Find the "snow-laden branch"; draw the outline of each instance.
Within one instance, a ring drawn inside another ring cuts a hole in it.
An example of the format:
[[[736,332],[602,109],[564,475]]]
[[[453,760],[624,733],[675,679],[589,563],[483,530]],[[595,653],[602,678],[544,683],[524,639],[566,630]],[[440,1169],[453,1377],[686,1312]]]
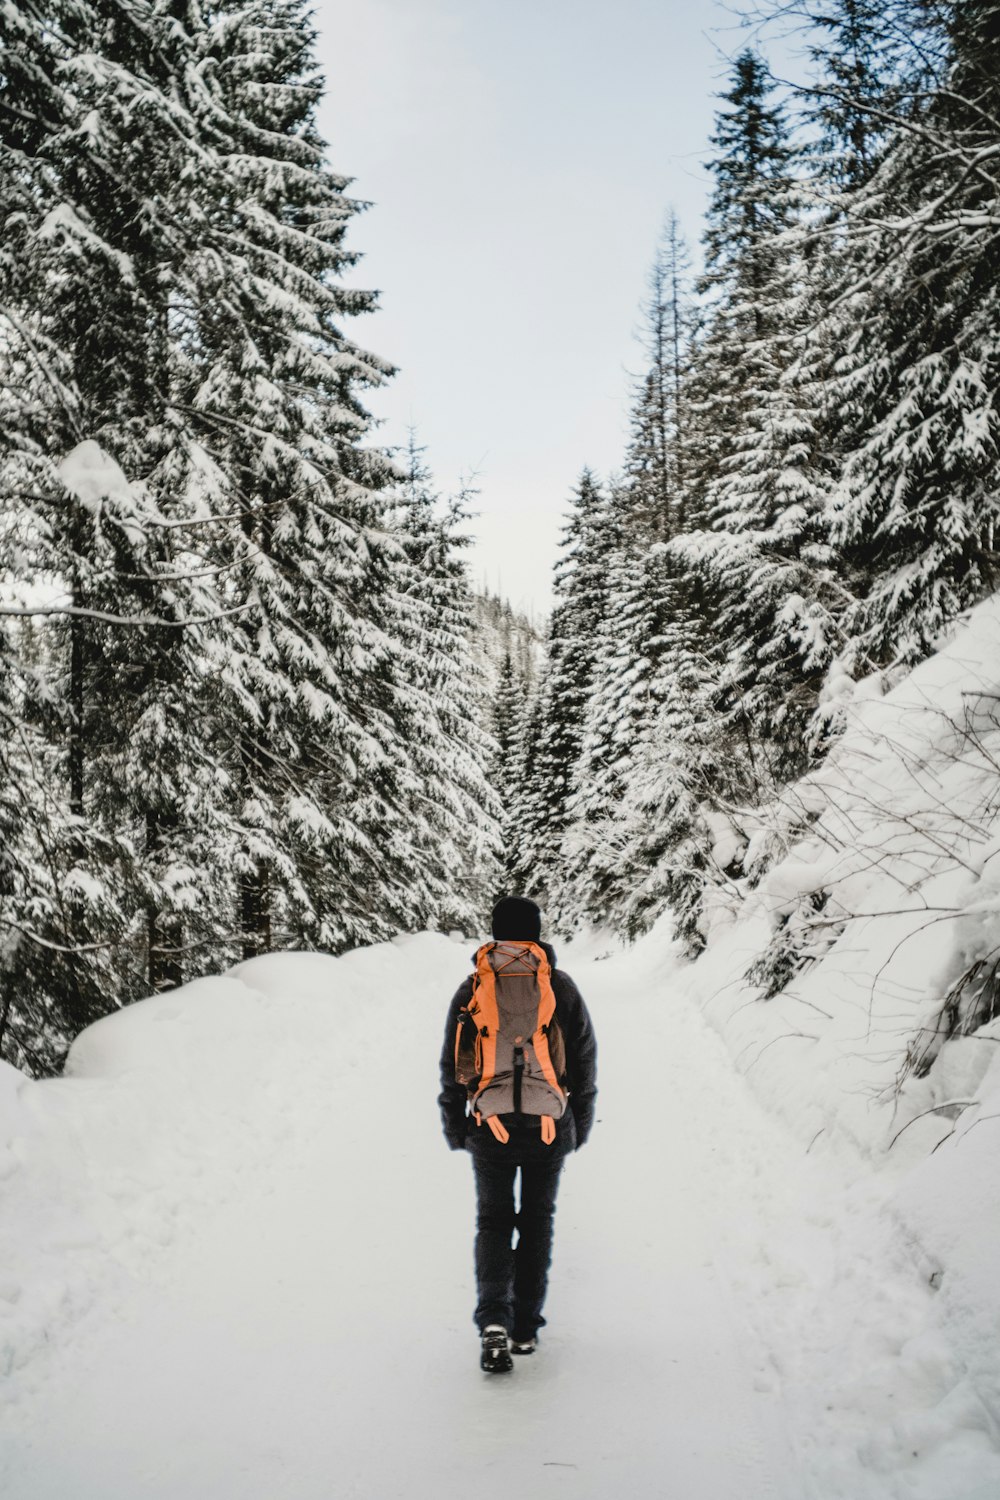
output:
[[[67,954],[77,954],[90,953],[108,950],[115,945],[109,940],[97,943],[65,945],[45,938],[33,930],[0,914],[0,925],[19,933],[32,943],[51,951]]]
[[[137,616],[129,617],[83,607],[64,605],[35,606],[31,607],[0,605],[0,616],[13,617],[44,616],[63,616],[87,618],[110,624],[141,628],[153,626],[166,628],[181,629],[210,623],[251,611],[255,605],[247,604],[208,615],[191,617],[183,620],[171,620],[156,616]]]

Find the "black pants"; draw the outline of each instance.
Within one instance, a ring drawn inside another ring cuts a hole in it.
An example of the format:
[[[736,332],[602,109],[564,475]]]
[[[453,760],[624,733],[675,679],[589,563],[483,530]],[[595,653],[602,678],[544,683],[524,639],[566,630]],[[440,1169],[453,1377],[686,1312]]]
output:
[[[504,1326],[514,1339],[527,1340],[546,1322],[542,1314],[552,1250],[553,1222],[563,1155],[537,1159],[501,1159],[473,1154],[477,1199],[477,1226],[475,1253],[478,1301],[474,1317],[480,1331],[491,1322]],[[520,1170],[520,1208],[515,1213],[514,1184]],[[519,1232],[516,1247],[512,1246],[514,1228]]]

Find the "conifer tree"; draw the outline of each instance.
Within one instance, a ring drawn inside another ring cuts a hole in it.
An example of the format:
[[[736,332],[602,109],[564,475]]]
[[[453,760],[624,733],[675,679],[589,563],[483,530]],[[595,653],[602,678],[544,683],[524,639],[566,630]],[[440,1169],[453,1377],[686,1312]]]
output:
[[[770,388],[776,373],[774,340],[780,333],[780,297],[775,294],[783,258],[780,236],[789,228],[792,151],[785,117],[762,59],[748,49],[737,58],[731,88],[721,96],[723,101],[712,142],[717,152],[708,165],[714,179],[704,234],[705,269],[697,287],[703,302],[701,324],[694,342],[689,398],[693,416],[691,440],[691,474],[694,506],[691,527],[712,518],[707,490],[736,448],[748,410]]]
[[[192,664],[183,624],[201,602],[166,540],[165,513],[183,487],[183,446],[169,401],[170,300],[184,280],[199,217],[194,196],[202,162],[194,112],[201,87],[192,68],[193,40],[185,25],[142,3],[124,10],[97,1],[4,13],[13,65],[4,75],[6,179],[23,197],[1,293],[8,336],[1,352],[9,374],[3,411],[5,488],[21,503],[11,522],[28,566],[50,579],[60,601],[49,614],[52,678],[43,692],[46,733],[59,739],[53,795],[46,814],[48,869],[60,862],[59,940],[48,938],[68,969],[61,988],[75,1027],[159,979],[155,956],[164,949],[162,909],[183,905],[184,878],[170,859],[156,874],[148,845],[177,817],[174,794],[190,746],[198,743],[193,717],[164,715],[160,688],[181,686]]]
[[[239,187],[214,206],[198,291],[197,316],[179,376],[189,390],[185,404],[221,484],[205,503],[215,513],[239,513],[239,523],[215,531],[215,551],[242,626],[215,642],[221,691],[217,711],[235,794],[232,815],[244,950],[248,955],[284,941],[336,948],[390,931],[398,890],[379,871],[391,811],[412,768],[396,707],[394,647],[379,598],[393,587],[393,547],[385,538],[383,489],[393,475],[384,453],[361,445],[370,424],[358,391],[382,382],[390,368],[346,339],[342,319],[372,308],[374,296],[344,287],[342,273],[356,258],[344,239],[359,205],[346,196],[347,181],[330,171],[314,119],[322,85],[314,60],[315,34],[304,5],[295,0],[261,0],[248,6],[218,3],[204,47],[214,82],[219,161],[227,178]]]
[[[682,540],[682,556],[705,575],[711,606],[711,632],[718,642],[718,707],[733,726],[777,747],[772,769],[779,775],[792,772],[822,673],[830,657],[828,603],[822,596],[830,569],[822,522],[825,487],[817,468],[818,424],[815,387],[792,367],[795,340],[805,326],[808,268],[790,232],[794,223],[793,150],[786,124],[762,60],[749,51],[739,58],[714,140],[720,151],[712,164],[716,184],[709,210],[703,292],[711,298],[703,331],[695,347],[693,379],[697,412],[697,508],[709,525]],[[814,691],[799,691],[812,679]]]
[[[355,257],[343,241],[357,208],[326,164],[314,121],[319,88],[308,16],[295,0],[162,8],[151,1],[55,0],[43,10],[31,1],[0,15],[11,59],[0,78],[4,109],[0,203],[10,234],[0,249],[2,481],[13,504],[2,529],[5,599],[33,574],[55,602],[41,611],[43,648],[29,673],[20,650],[29,628],[19,621],[13,642],[22,684],[10,709],[28,737],[23,763],[37,769],[3,881],[3,918],[29,938],[3,950],[7,976],[54,1047],[108,1007],[235,956],[234,925],[248,954],[288,940],[335,947],[441,915],[447,851],[457,847],[469,866],[489,831],[477,749],[465,750],[459,624],[468,596],[450,558],[454,527],[392,524],[387,457],[362,443],[370,425],[358,389],[382,381],[389,368],[344,337],[342,320],[373,305],[371,294],[346,290],[340,275]],[[426,635],[431,587],[454,588],[453,609]],[[416,698],[433,710],[433,734],[416,721]],[[463,870],[456,906],[473,899]]]
[[[550,627],[547,671],[554,713],[547,730],[551,745],[549,766],[553,782],[553,831],[558,832],[564,822],[566,798],[579,747],[582,718],[592,674],[592,642],[606,607],[607,499],[592,471],[585,468],[571,496],[569,516],[562,535],[562,553],[555,570],[556,603]]]
[[[844,613],[845,657],[855,671],[919,660],[933,650],[951,621],[995,585],[993,566],[997,512],[998,417],[995,399],[1000,351],[997,338],[998,282],[993,228],[1000,187],[987,163],[996,152],[999,92],[994,65],[999,16],[995,5],[959,3],[950,9],[947,63],[939,87],[919,113],[901,123],[892,149],[852,206],[852,222],[864,248],[864,317],[858,318],[857,297],[834,309],[826,331],[842,337],[847,348],[836,393],[858,438],[845,460],[831,509],[832,533],[859,580],[854,604]]]
[[[547,905],[551,896],[548,884],[551,835],[548,826],[549,802],[544,757],[546,727],[551,714],[551,687],[545,673],[524,700],[515,732],[514,784],[504,797],[505,788],[500,790],[504,806],[501,825],[503,844],[501,875],[508,882],[500,894],[521,893]]]
[[[677,214],[671,208],[668,212],[648,279],[648,295],[643,307],[643,324],[640,337],[647,364],[634,390],[623,492],[631,525],[650,542],[665,541],[685,529],[685,446],[687,435],[684,383],[691,316],[687,291],[688,255]]]
[[[537,849],[544,846],[544,808],[536,775],[541,727],[542,685],[539,680],[539,640],[531,623],[499,598],[478,596],[477,605],[478,630],[481,649],[479,678],[492,685],[489,698],[480,708],[478,721],[491,723],[496,747],[487,778],[497,800],[499,823],[494,898],[517,891],[537,878]]]
[[[663,676],[664,690],[636,759],[621,811],[620,843],[623,890],[615,924],[631,939],[645,932],[665,909],[671,912],[675,932],[690,955],[702,950],[706,936],[704,902],[705,890],[725,876],[716,863],[714,827],[727,820],[714,813],[726,793],[734,790],[726,760],[726,739],[717,732],[718,715],[713,700],[715,685],[694,645],[697,635],[681,606],[670,628],[664,654],[670,665],[670,677]]]
[[[847,340],[830,332],[829,308],[850,304],[852,317],[865,318],[864,298],[857,293],[865,278],[850,220],[853,200],[875,171],[889,136],[888,123],[902,91],[900,30],[887,22],[885,3],[837,0],[830,7],[805,8],[814,79],[802,92],[802,122],[808,134],[789,205],[796,211],[779,230],[770,301],[778,316],[771,344],[773,371],[756,387],[735,449],[710,487],[708,506],[717,534],[701,540],[702,554],[723,601],[718,628],[731,644],[722,679],[725,698],[740,709],[759,747],[760,789],[795,774],[826,740],[828,723],[817,703],[825,672],[844,648],[841,620],[859,586],[845,554],[831,540],[827,500],[846,456],[859,439],[838,392],[837,365]]]
[[[772,524],[760,469],[747,464],[748,453],[769,429],[773,388],[782,368],[791,280],[779,240],[790,224],[792,148],[762,61],[749,51],[739,58],[713,140],[715,185],[706,234],[706,271],[699,284],[703,309],[675,407],[684,420],[674,422],[675,478],[665,484],[660,531],[631,527],[616,563],[614,629],[602,653],[601,686],[590,707],[589,761],[580,778],[591,790],[578,833],[586,848],[589,916],[636,933],[669,903],[689,948],[701,943],[702,890],[721,875],[712,862],[720,807],[750,793],[753,782],[745,688],[757,673],[761,636],[770,644],[776,607],[774,599],[753,599],[750,523]],[[649,420],[648,403],[638,402],[637,429]],[[625,504],[636,478],[629,464]],[[746,486],[738,497],[727,486]]]
[[[622,833],[622,807],[629,794],[636,767],[655,716],[655,694],[659,686],[664,617],[669,613],[673,567],[663,543],[650,546],[622,535],[610,557],[608,567],[608,607],[595,638],[596,669],[593,690],[587,707],[572,810],[574,819],[570,849],[572,911],[574,920],[615,926],[620,919],[631,876]]]
[[[819,7],[807,7],[805,18],[812,29],[808,49],[816,74],[806,91],[807,121],[814,129],[810,148],[818,163],[818,180],[827,204],[835,202],[837,195],[854,191],[871,178],[884,152],[893,113],[899,108],[905,69],[905,28],[896,24],[886,0],[834,0]]]
[[[519,824],[520,802],[521,746],[520,742],[527,696],[525,683],[516,670],[513,656],[508,643],[499,671],[496,690],[492,703],[492,725],[496,749],[487,773],[490,785],[494,790],[500,807],[499,822],[498,862],[496,885],[498,893],[514,889],[518,842],[521,837]]]
[[[608,572],[614,541],[610,499],[590,470],[584,469],[571,496],[571,509],[563,534],[563,551],[555,572],[556,603],[550,620],[536,776],[538,804],[535,814],[544,836],[535,851],[536,887],[544,896],[552,915],[565,923],[572,919],[566,904],[568,851],[562,838],[574,816],[575,781],[579,771],[586,710],[593,690],[596,640],[604,625],[608,599]]]
[[[405,930],[430,926],[476,931],[484,921],[498,877],[498,804],[485,773],[499,751],[478,709],[484,694],[471,650],[472,604],[459,528],[467,521],[467,493],[443,503],[412,434],[405,458],[406,480],[393,490],[390,520],[404,556],[385,594],[388,609],[385,626],[394,643],[393,711],[401,744],[408,750],[404,794],[391,809],[389,833],[400,854],[395,870],[381,860],[383,881],[394,881],[398,891],[396,927]]]
[[[667,695],[673,671],[667,648],[668,639],[676,639],[688,590],[686,569],[665,546],[686,523],[688,418],[684,388],[690,320],[686,281],[687,256],[676,215],[669,213],[649,278],[642,342],[649,366],[636,388],[623,478],[613,492],[614,526],[605,525],[605,604],[593,640],[592,688],[584,722],[572,806],[570,908],[574,920],[618,923],[634,876],[625,809],[633,789],[637,769],[647,751],[659,702]]]

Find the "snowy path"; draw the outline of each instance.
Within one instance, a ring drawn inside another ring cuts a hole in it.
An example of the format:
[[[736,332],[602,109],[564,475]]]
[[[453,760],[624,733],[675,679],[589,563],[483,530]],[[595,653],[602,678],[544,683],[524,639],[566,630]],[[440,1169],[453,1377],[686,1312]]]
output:
[[[12,1379],[0,1479],[7,1500],[342,1500],[471,1492],[482,1500],[568,1495],[577,1500],[804,1500],[817,1492],[800,1470],[804,1433],[792,1445],[773,1360],[759,1353],[743,1308],[770,1316],[775,1279],[766,1219],[801,1169],[801,1157],[760,1111],[697,1013],[621,960],[567,964],[590,1002],[600,1042],[599,1124],[591,1145],[567,1165],[557,1218],[556,1253],[544,1346],[506,1379],[479,1376],[471,1314],[472,1182],[468,1162],[440,1141],[433,1099],[441,1023],[451,986],[464,972],[464,954],[441,939],[422,938],[338,960],[270,958],[243,969],[256,991],[256,1030],[229,1057],[222,1044],[237,1008],[228,995],[216,1021],[208,981],[198,1026],[196,1005],[163,998],[90,1034],[78,1070],[92,1079],[50,1086],[85,1091],[68,1099],[96,1193],[115,1206],[102,1216],[104,1242],[135,1269],[59,1338]],[[114,1028],[132,1023],[143,1046],[153,1024],[172,1035],[174,1077],[189,1063],[201,1074],[191,1096],[180,1091],[160,1130],[149,1173],[122,1165],[123,1135],[141,1128],[128,1101],[142,1097],[142,1069],[119,1065],[119,1077],[98,1083]],[[640,1094],[631,1075],[638,1040],[661,1087]],[[423,971],[412,999],[392,998],[404,974]],[[376,1108],[378,1068],[394,1108]],[[201,1034],[217,1023],[221,1035],[203,1057]]]

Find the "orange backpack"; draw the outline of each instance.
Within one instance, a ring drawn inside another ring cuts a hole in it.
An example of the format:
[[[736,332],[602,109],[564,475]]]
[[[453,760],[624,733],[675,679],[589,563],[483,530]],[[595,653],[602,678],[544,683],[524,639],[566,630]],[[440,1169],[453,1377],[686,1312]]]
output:
[[[460,1011],[455,1042],[455,1080],[466,1085],[477,1124],[485,1122],[499,1141],[506,1143],[510,1137],[500,1115],[540,1117],[542,1141],[550,1145],[555,1139],[555,1120],[563,1115],[567,1102],[564,1041],[555,1014],[555,998],[551,981],[551,966],[543,948],[532,942],[497,941],[485,944],[477,952],[472,994],[467,1006]]]

